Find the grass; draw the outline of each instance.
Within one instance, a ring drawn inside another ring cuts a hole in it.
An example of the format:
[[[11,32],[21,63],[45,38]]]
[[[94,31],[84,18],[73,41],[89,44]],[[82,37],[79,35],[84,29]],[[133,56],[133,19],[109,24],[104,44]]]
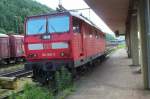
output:
[[[68,71],[66,68],[61,68],[61,71],[58,72],[58,70],[55,75],[56,85],[57,83],[56,89],[59,91],[61,91],[71,86],[73,82],[72,81],[71,73],[69,72]]]
[[[18,94],[14,93],[12,93],[12,95],[8,98],[11,99],[64,99],[73,92],[75,91],[75,87],[73,86],[71,86],[63,90],[58,94],[55,96],[53,95],[51,91],[46,88],[38,86],[34,84],[27,84],[24,86],[24,90],[23,93]]]
[[[120,44],[116,47],[119,49],[126,48],[126,45],[124,44]]]
[[[13,93],[10,97],[9,99],[54,99],[53,95],[52,94],[48,89],[41,87],[38,86],[33,84],[27,84],[24,86],[24,90],[23,93],[19,94],[17,94]]]
[[[70,87],[63,90],[62,93],[63,94],[58,95],[57,99],[64,99],[73,92],[75,91],[75,87],[74,86],[70,86]]]
[[[65,99],[66,95],[67,96],[73,92],[75,88],[73,83],[71,75],[67,70],[68,69],[62,68],[61,71],[57,71],[55,75],[56,85],[57,83],[56,88],[56,89],[58,92],[56,95],[55,91],[53,94],[53,90],[51,88],[49,89],[45,87],[38,86],[38,84],[25,84],[23,93],[18,94],[14,94],[14,93],[11,95],[9,99]]]

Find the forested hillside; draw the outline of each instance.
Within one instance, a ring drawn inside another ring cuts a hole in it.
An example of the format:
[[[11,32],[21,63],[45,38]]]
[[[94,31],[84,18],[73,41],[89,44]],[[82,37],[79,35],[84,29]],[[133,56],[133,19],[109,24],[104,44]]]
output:
[[[35,15],[39,14],[48,13],[52,11],[53,10],[41,4],[36,2],[37,1],[29,0],[0,0],[0,33],[17,33],[19,30],[21,34],[22,32],[23,34],[23,28],[24,20],[26,16]]]
[[[106,33],[106,40],[109,41],[115,40],[115,37],[111,34]]]

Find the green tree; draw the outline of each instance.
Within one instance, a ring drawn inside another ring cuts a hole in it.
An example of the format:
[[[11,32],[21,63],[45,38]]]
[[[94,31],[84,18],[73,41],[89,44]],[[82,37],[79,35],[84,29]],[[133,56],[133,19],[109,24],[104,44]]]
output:
[[[24,30],[23,31],[24,21],[27,16],[42,14],[48,13],[54,10],[50,9],[52,8],[48,8],[48,7],[37,2],[32,0],[0,0],[0,14],[1,12],[0,17],[0,32],[4,33],[8,33],[9,31],[14,32],[16,33],[18,29],[22,34]]]

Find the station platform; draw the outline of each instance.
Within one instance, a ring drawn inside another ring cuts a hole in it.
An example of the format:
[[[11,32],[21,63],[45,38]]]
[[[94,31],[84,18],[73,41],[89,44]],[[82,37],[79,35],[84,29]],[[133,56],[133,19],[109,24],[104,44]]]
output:
[[[92,72],[85,75],[78,81],[76,83],[77,88],[75,90],[71,95],[66,98],[69,99],[150,99],[150,91],[142,89],[144,88],[143,85],[142,74],[136,72],[136,71],[138,67],[129,66],[133,63],[132,62],[131,59],[127,58],[127,54],[125,49],[119,49],[109,56],[109,58],[102,63],[93,70]]]

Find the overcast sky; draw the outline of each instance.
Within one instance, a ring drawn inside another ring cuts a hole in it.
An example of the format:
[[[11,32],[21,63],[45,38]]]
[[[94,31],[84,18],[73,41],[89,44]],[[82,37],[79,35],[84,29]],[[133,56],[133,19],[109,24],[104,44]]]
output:
[[[104,32],[108,33],[113,34],[113,33],[106,25],[96,14],[93,10],[88,11],[90,10],[84,10],[79,12],[81,13],[85,16],[87,17],[92,21]],[[72,9],[76,9],[89,8],[89,6],[83,1],[85,0],[61,0],[62,4],[65,8],[69,10]],[[57,6],[58,8],[59,0],[34,0],[41,3],[53,9],[56,9]]]

